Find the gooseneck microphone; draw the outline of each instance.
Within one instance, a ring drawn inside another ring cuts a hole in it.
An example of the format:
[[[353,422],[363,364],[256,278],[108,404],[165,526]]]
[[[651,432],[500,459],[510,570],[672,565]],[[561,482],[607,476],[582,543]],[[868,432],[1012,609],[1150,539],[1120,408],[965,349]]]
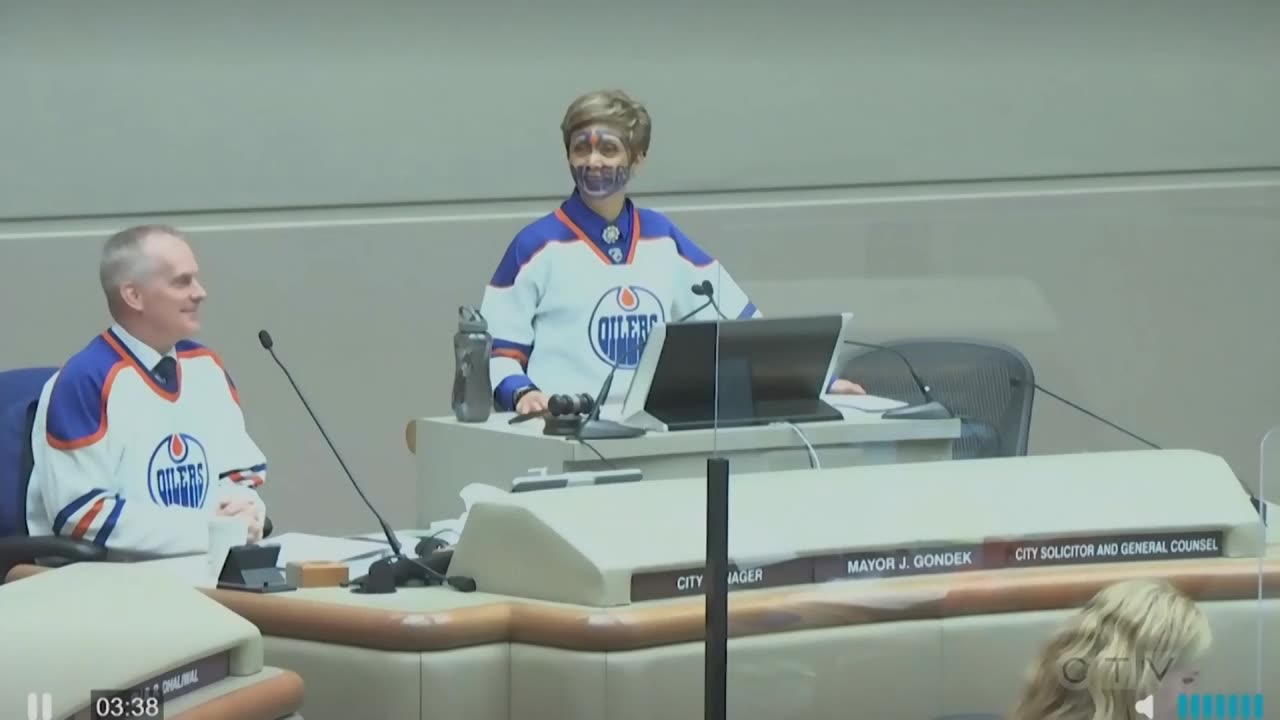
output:
[[[645,430],[628,426],[612,421],[600,419],[601,410],[608,397],[619,365],[614,363],[595,398],[585,394],[549,396],[546,421],[549,434],[570,436],[578,440],[619,439],[639,437],[646,434]],[[722,319],[728,319],[721,311],[714,298],[714,288],[709,280],[704,280],[689,287],[692,294],[699,297],[705,297],[706,301],[693,310],[676,319],[674,323],[681,323],[696,315],[709,306],[714,307]],[[553,418],[576,415],[586,415],[575,427],[553,420]],[[527,415],[515,415],[508,424],[517,424],[541,416],[541,412]]]
[[[581,440],[608,439],[619,439],[639,437],[647,434],[644,429],[631,427],[612,421],[599,419],[600,412],[609,395],[614,377],[619,367],[615,361],[594,401],[592,409],[574,434],[575,438]],[[714,289],[710,281],[704,280],[691,286],[690,290],[695,296],[708,298],[705,302],[697,308],[676,320],[678,324],[697,314],[710,305],[714,307],[721,317],[727,319],[720,310],[714,298]]]
[[[609,395],[613,380],[619,367],[615,361],[592,405],[587,416],[573,436],[580,440],[633,438],[645,435],[646,430],[626,426],[616,422],[600,419],[601,410]],[[704,280],[691,286],[690,290],[695,296],[707,298],[707,301],[692,311],[678,318],[675,322],[682,322],[697,314],[710,305],[714,307],[723,319],[725,317],[714,300],[714,289],[710,281]]]
[[[709,301],[702,304],[693,310],[681,316],[674,321],[676,323],[681,323],[696,315],[706,308],[712,305]]]
[[[708,298],[706,301],[693,310],[683,315],[675,320],[676,323],[683,322],[696,315],[709,306],[714,308],[722,319],[728,320],[719,307],[714,297],[714,289],[710,281],[704,280],[702,282],[692,285],[690,289],[695,296]]]
[[[460,577],[448,578],[418,560],[405,556],[401,545],[388,524],[364,493],[307,401],[303,393],[273,349],[275,343],[267,330],[259,330],[258,337],[261,345],[268,352],[287,379],[358,495],[377,520],[394,554],[392,557],[379,559],[372,564],[367,575],[352,581],[353,591],[368,594],[383,594],[395,592],[397,587],[420,583],[426,585],[446,583],[460,590],[470,591],[475,589],[474,579]]]
[[[1034,390],[1045,394],[1065,405],[1128,436],[1153,449],[1162,450],[1160,446],[1134,433],[1059,395],[1046,389],[1036,382],[1028,383],[1020,378],[1010,378],[1010,384],[1015,387],[1022,387],[1029,384]]]
[[[707,298],[707,303],[714,308],[721,319],[728,320],[729,318],[723,313],[715,299],[714,294],[714,289],[710,280],[704,280],[690,288],[695,295]]]
[[[609,395],[614,377],[619,367],[618,363],[614,362],[599,391],[592,403],[587,415],[578,426],[573,434],[574,438],[578,440],[624,439],[644,436],[647,431],[642,428],[627,426],[614,421],[600,419],[600,413]]]
[[[929,386],[923,381],[909,361],[905,354],[894,348],[886,345],[850,340],[842,340],[846,344],[888,352],[898,357],[906,368],[914,383],[920,391],[925,401],[921,404],[907,406],[886,411],[881,415],[885,419],[949,419],[954,416],[944,405],[933,398]]]
[[[674,321],[676,323],[681,323],[697,315],[703,310],[712,305],[712,301],[708,300],[689,312],[681,316]],[[692,289],[695,295],[703,295],[698,291],[702,288],[698,285],[693,285]]]

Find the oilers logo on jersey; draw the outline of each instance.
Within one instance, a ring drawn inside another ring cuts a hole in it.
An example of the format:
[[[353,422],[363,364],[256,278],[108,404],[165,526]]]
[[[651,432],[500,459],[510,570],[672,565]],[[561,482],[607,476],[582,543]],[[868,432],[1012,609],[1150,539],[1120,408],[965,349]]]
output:
[[[652,329],[657,325],[665,321],[665,309],[655,293],[645,288],[637,286],[622,286],[609,289],[598,301],[592,314],[588,330],[592,347],[598,357],[610,367],[616,366],[620,369],[634,369],[638,365],[641,353]]]
[[[203,445],[194,437],[183,432],[165,437],[153,451],[148,467],[148,485],[152,500],[161,506],[179,506],[193,508],[202,508],[209,494],[210,485],[207,470],[207,458]]]

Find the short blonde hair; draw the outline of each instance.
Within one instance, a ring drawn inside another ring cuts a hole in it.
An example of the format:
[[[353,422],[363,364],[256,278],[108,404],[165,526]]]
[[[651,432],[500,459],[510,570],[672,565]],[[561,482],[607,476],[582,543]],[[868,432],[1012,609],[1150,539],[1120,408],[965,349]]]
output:
[[[1183,593],[1164,581],[1134,580],[1116,583],[1101,590],[1047,643],[1032,668],[1031,677],[1010,720],[1138,720],[1134,705],[1139,699],[1154,694],[1165,671],[1174,672],[1197,660],[1207,650],[1212,638],[1207,619],[1197,605]]]
[[[621,135],[633,162],[647,155],[650,144],[652,125],[650,116],[644,105],[636,101],[621,90],[598,90],[581,95],[571,103],[565,113],[560,126],[566,151],[570,144],[572,136],[583,128],[598,124],[606,125],[617,130]]]

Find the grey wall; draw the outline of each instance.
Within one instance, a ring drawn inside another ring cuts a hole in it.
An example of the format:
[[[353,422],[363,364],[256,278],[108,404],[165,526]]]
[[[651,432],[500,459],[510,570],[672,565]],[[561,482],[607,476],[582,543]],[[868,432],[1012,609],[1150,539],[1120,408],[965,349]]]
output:
[[[670,0],[613,7],[559,0],[528,11],[488,4],[444,11],[407,3],[40,4],[0,1],[0,299],[8,344],[0,348],[0,366],[59,362],[105,324],[93,263],[102,239],[125,224],[162,217],[194,232],[210,291],[206,340],[222,351],[238,380],[254,432],[274,463],[268,498],[282,526],[321,531],[370,529],[348,487],[254,334],[267,326],[351,465],[397,525],[412,521],[413,477],[401,430],[410,416],[447,412],[452,322],[457,304],[475,300],[510,236],[566,190],[555,126],[566,102],[585,88],[621,85],[648,102],[656,120],[653,154],[635,189],[720,257],[769,313],[852,309],[870,339],[922,333],[980,334],[1023,347],[1044,383],[1159,441],[1224,454],[1239,474],[1257,473],[1257,444],[1265,428],[1280,424],[1275,274],[1280,266],[1280,88],[1280,4],[1268,2],[924,2],[676,4]],[[1129,447],[1128,440],[1040,399],[1033,428],[1034,453]]]
[[[1277,162],[1275,84],[1280,6],[1267,0],[1158,0],[1046,2],[963,0],[628,2],[451,3],[306,1],[174,3],[4,2],[0,26],[0,81],[10,110],[0,115],[5,162],[20,168],[0,185],[0,217],[541,197],[561,189],[556,123],[568,99],[584,88],[621,84],[649,102],[656,117],[654,162],[643,191],[694,191],[1266,166]]]

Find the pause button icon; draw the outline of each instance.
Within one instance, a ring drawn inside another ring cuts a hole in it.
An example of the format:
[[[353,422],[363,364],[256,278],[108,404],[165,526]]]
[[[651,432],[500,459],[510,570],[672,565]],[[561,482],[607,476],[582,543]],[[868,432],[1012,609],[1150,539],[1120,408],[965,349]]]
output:
[[[50,693],[28,693],[27,698],[27,716],[28,720],[53,720],[52,698]]]

